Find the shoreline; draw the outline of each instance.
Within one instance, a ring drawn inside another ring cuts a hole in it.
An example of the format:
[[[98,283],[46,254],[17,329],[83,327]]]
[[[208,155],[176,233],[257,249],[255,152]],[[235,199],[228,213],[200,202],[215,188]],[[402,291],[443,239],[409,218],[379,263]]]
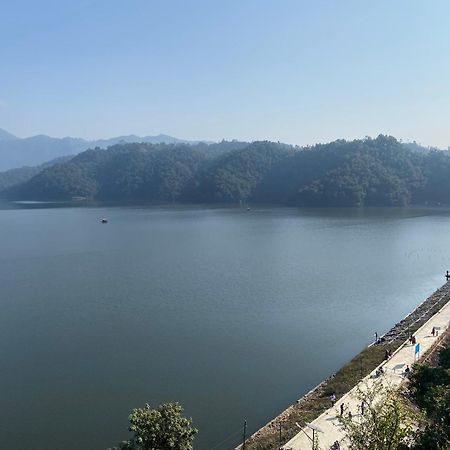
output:
[[[151,201],[135,201],[119,199],[114,200],[90,198],[91,197],[79,198],[66,197],[62,198],[18,198],[0,197],[0,203],[7,205],[22,205],[26,206],[39,205],[63,205],[71,207],[131,207],[142,208],[151,207],[174,208],[191,208],[198,209],[202,208],[221,209],[241,209],[245,210],[249,206],[253,209],[258,210],[271,209],[310,210],[314,211],[327,210],[347,210],[351,211],[366,210],[380,210],[384,209],[389,210],[399,209],[406,210],[423,210],[427,211],[432,210],[449,212],[450,208],[450,204],[430,204],[414,203],[402,206],[384,205],[374,206],[354,206],[316,205],[312,206],[246,201],[241,203],[237,202],[189,202]]]
[[[356,355],[336,372],[332,374],[317,385],[250,436],[246,441],[245,446],[246,450],[268,450],[279,447],[281,431],[281,441],[286,442],[299,432],[295,422],[302,424],[313,421],[329,408],[329,397],[332,393],[336,394],[337,401],[346,394],[362,379],[369,374],[384,361],[384,355],[386,350],[396,353],[402,346],[409,336],[426,323],[450,301],[450,282],[446,282],[436,290],[401,320],[379,338],[378,343],[372,343]],[[243,444],[239,444],[234,450],[240,450]]]

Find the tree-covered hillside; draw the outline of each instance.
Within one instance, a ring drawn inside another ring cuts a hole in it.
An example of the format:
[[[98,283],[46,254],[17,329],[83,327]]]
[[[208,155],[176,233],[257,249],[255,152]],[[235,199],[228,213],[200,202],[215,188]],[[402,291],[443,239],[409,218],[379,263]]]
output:
[[[205,166],[185,192],[184,199],[188,201],[197,201],[209,203],[223,202],[230,203],[243,202],[254,199],[255,190],[268,174],[283,160],[293,154],[293,149],[288,146],[265,141],[252,143],[241,150],[227,153],[217,158],[210,164]]]
[[[66,200],[76,196],[105,200],[120,201],[141,201],[168,202],[177,200],[181,191],[207,159],[205,155],[187,145],[149,144],[127,144],[113,146],[106,150],[98,149],[88,150],[80,154],[67,163],[57,164],[44,170],[30,180],[7,191],[8,197],[33,199]]]
[[[0,172],[0,192],[15,185],[26,182],[35,176],[39,173],[46,168],[56,164],[65,162],[70,160],[73,156],[64,156],[49,161],[43,164],[36,166],[26,166],[18,168],[6,170],[7,171]]]
[[[156,136],[139,136],[133,135],[119,136],[107,139],[101,139],[88,141],[80,138],[64,137],[66,138],[56,138],[43,135],[39,135],[26,138],[20,138],[13,135],[4,130],[0,129],[0,170],[6,170],[26,166],[31,166],[43,164],[47,161],[64,156],[76,154],[87,149],[96,147],[105,148],[118,144],[133,143],[137,142],[157,144],[158,143],[174,144],[189,143],[196,144],[196,141],[191,142],[179,139],[166,135],[160,134]]]
[[[411,204],[448,204],[450,195],[450,158],[447,153],[440,151],[416,152],[393,138],[381,135],[376,138],[350,141],[340,140],[331,143],[301,148],[266,141],[249,144],[235,141],[210,145],[162,144],[123,144],[110,147],[106,150],[96,149],[85,151],[67,162],[54,165],[40,172],[30,180],[1,192],[3,197],[21,199],[60,200],[80,196],[107,201],[164,203],[171,202],[207,203],[266,203],[299,206],[401,206]]]
[[[375,139],[356,140],[349,142],[341,140],[308,148],[298,152],[291,158],[283,162],[264,182],[258,195],[258,201],[269,197],[273,202],[303,206],[383,206],[404,205],[410,203],[416,192],[424,183],[422,168],[423,159],[428,157],[408,150],[394,138],[381,136]]]

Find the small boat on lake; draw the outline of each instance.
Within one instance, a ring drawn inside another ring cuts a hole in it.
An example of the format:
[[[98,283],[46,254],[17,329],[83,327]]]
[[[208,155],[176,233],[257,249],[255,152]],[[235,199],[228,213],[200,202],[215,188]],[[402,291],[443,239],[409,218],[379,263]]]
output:
[[[101,219],[101,223],[105,224],[109,222],[108,221],[106,218],[102,218],[104,219]]]

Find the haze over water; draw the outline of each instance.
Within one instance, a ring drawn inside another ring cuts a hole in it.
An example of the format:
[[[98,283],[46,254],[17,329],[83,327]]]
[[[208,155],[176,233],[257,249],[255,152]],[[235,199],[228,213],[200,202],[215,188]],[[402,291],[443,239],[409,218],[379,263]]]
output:
[[[443,273],[450,268],[450,211],[446,209],[260,209],[138,208],[110,208],[0,209],[0,356],[1,414],[0,441],[3,449],[105,449],[127,438],[127,416],[133,407],[179,400],[200,430],[196,443],[196,449],[229,448],[238,441],[231,439],[223,446],[214,446],[241,428],[244,417],[253,432],[351,358],[372,339],[375,330],[381,335],[444,282]],[[108,217],[109,224],[99,224],[102,217]]]

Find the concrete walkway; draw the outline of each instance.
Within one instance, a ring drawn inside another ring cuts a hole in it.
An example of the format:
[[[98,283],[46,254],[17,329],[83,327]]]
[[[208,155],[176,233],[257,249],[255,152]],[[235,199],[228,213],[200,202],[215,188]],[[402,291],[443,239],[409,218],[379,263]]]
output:
[[[330,408],[311,423],[322,431],[318,433],[320,449],[328,450],[337,439],[340,443],[340,449],[348,449],[345,443],[343,433],[337,418],[342,403],[344,402],[346,413],[351,410],[354,420],[359,421],[360,415],[359,402],[353,397],[358,386],[362,390],[370,388],[376,369],[366,377],[354,388],[337,402],[334,408]],[[399,386],[404,379],[402,374],[407,365],[412,366],[417,358],[415,351],[415,346],[406,342],[397,349],[389,360],[381,364],[385,372],[378,380],[382,379],[384,385]],[[416,341],[420,346],[419,358],[428,351],[449,325],[450,317],[450,301],[437,313],[433,316],[420,328],[414,334]],[[312,448],[312,429],[304,428],[282,447],[286,450],[304,450]],[[431,336],[433,327],[438,328],[438,336]]]

